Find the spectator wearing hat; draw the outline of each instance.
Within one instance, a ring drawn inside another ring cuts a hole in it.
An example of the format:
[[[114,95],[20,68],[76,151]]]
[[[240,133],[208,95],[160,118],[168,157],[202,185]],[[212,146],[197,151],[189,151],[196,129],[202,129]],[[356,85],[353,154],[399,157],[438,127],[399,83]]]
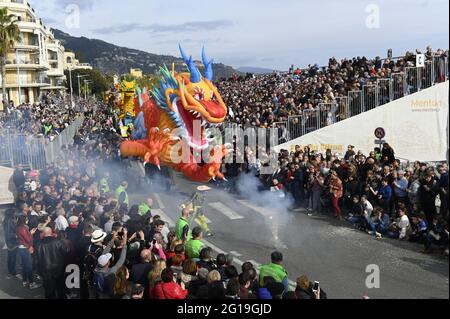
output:
[[[94,272],[94,285],[99,299],[110,298],[112,291],[111,280],[111,276],[115,274],[125,263],[127,248],[127,242],[128,238],[126,228],[123,232],[122,243],[122,249],[121,254],[118,260],[113,267],[110,267],[111,260],[112,256],[108,249],[105,249],[102,254],[97,261],[97,266]],[[106,232],[102,234],[106,236]],[[95,237],[95,231],[93,235]]]

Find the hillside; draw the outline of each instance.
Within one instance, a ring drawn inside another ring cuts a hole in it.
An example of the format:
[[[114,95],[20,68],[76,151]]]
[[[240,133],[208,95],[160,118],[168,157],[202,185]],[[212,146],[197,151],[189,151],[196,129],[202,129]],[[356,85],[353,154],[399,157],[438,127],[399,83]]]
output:
[[[76,53],[81,62],[87,62],[104,73],[125,74],[129,73],[131,68],[141,68],[144,74],[151,74],[156,72],[159,68],[165,64],[169,67],[174,61],[178,68],[181,67],[183,61],[179,58],[167,55],[161,55],[149,53],[144,51],[117,46],[107,42],[100,40],[83,37],[75,37],[56,29],[53,30],[56,39],[61,40],[66,50],[70,50]],[[213,65],[215,78],[230,77],[233,73],[240,73],[229,66],[219,63]]]

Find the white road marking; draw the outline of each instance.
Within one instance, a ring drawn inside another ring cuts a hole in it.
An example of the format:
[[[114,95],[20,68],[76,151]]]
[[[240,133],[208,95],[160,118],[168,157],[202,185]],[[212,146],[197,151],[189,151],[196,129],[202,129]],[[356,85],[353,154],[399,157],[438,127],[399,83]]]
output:
[[[222,213],[230,219],[232,220],[243,219],[244,217],[240,215],[236,212],[223,204],[224,203],[218,202],[215,202],[207,204]]]
[[[237,257],[239,257],[243,255],[235,251],[230,251],[230,255],[231,254]]]
[[[161,209],[154,209],[153,208],[152,213],[154,212],[153,216],[154,215],[158,215],[161,216],[161,219],[169,224],[169,228],[171,226],[175,226],[175,222]]]
[[[158,204],[159,208],[160,209],[164,209],[165,207],[159,195],[160,194],[155,193],[154,196]]]
[[[259,213],[265,217],[267,217],[271,218],[273,214],[271,211],[265,208],[257,206],[251,203],[247,200],[237,200],[237,202]]]

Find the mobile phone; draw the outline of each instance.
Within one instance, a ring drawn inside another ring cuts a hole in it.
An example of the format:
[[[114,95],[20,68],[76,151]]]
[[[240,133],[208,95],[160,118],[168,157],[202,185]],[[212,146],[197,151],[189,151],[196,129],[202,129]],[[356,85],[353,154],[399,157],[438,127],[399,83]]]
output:
[[[122,231],[120,232],[118,232],[118,236],[121,237],[125,236],[124,235],[124,232]]]
[[[152,242],[153,245],[155,245],[157,241],[155,240],[157,239],[153,239]]]
[[[313,291],[318,291],[319,287],[319,281],[316,281],[314,282]]]

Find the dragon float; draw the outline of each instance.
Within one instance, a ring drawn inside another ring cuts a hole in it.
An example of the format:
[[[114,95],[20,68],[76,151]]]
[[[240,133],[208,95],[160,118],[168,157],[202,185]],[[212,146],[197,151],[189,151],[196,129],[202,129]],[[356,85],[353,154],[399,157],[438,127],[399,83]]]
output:
[[[180,45],[180,52],[189,72],[179,73],[169,69],[165,66],[161,68],[158,79],[159,85],[154,87],[151,92],[151,96],[144,90],[138,90],[138,98],[141,109],[135,121],[136,130],[131,141],[123,141],[120,148],[121,155],[126,157],[131,156],[140,157],[146,163],[150,163],[159,167],[162,165],[183,173],[188,179],[199,182],[207,182],[213,179],[225,179],[220,170],[222,159],[227,150],[223,145],[212,147],[211,140],[208,135],[210,128],[222,124],[227,114],[227,108],[216,87],[212,82],[213,77],[212,60],[208,60],[203,47],[202,58],[205,69],[203,76],[191,56],[187,56]],[[209,153],[209,161],[198,161],[198,152]]]

